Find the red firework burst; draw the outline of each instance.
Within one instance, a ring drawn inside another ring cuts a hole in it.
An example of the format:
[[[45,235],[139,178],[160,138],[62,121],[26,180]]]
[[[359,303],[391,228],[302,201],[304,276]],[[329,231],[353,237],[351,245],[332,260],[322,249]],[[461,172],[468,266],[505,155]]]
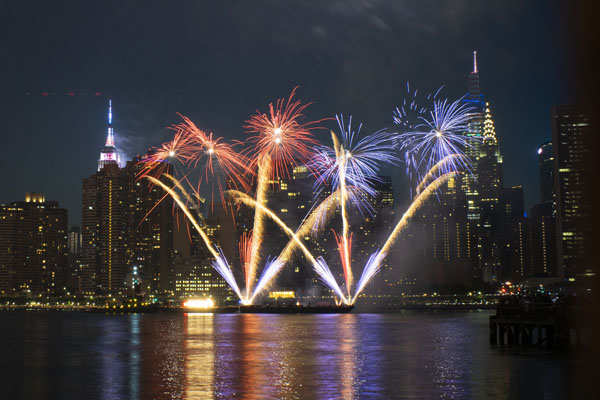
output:
[[[224,204],[224,191],[229,187],[248,190],[249,186],[243,177],[250,172],[247,158],[234,150],[231,144],[225,142],[223,138],[214,136],[213,132],[208,133],[198,128],[188,117],[182,116],[183,122],[175,126],[187,137],[184,146],[184,153],[187,157],[185,161],[188,167],[193,169],[200,168],[200,173],[198,179],[197,191],[200,192],[200,186],[204,184],[209,185],[211,196],[218,191],[222,204]]]
[[[243,127],[252,135],[247,140],[253,146],[245,152],[252,155],[250,167],[254,170],[260,159],[269,156],[272,161],[272,175],[277,177],[288,173],[288,169],[297,162],[305,160],[309,157],[312,146],[317,143],[311,132],[321,128],[317,125],[328,118],[314,121],[302,122],[304,110],[312,103],[303,103],[299,100],[294,99],[296,88],[291,91],[290,95],[287,99],[281,98],[274,103],[269,103],[269,113],[262,113],[258,111],[246,121]]]
[[[140,177],[152,174],[157,177],[163,174],[167,169],[168,162],[178,161],[182,163],[188,161],[192,155],[189,150],[188,145],[189,139],[185,132],[174,127],[175,132],[172,140],[150,150],[148,154],[139,162],[143,164],[143,167],[138,175]]]

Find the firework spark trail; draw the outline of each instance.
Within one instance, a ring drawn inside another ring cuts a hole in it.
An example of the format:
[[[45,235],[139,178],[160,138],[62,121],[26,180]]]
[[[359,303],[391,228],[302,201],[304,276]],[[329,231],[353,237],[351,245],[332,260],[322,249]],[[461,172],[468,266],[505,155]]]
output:
[[[320,203],[318,207],[314,208],[304,220],[294,234],[300,239],[305,237],[310,233],[315,233],[315,229],[322,227],[324,223],[333,213],[337,205],[337,201],[338,191],[336,191]],[[271,261],[266,267],[251,297],[251,302],[263,290],[268,286],[289,260],[292,253],[297,247],[297,241],[293,238],[291,238],[276,260],[277,262]]]
[[[169,187],[159,180],[151,176],[146,176],[145,178],[150,180],[154,184],[159,186],[169,194],[176,202],[200,235],[209,250],[215,259],[220,257],[220,255],[213,246],[208,236],[205,232],[200,226],[187,207],[183,202],[179,196],[173,189]]]
[[[350,303],[353,304],[361,293],[368,282],[380,271],[382,266],[382,262],[385,258],[387,254],[378,250],[370,255],[370,256],[358,282],[356,290],[354,295],[352,298]]]
[[[453,165],[450,166],[450,170],[448,170],[447,163],[453,163],[455,158],[462,158],[466,157],[462,154],[451,154],[445,157],[432,167],[419,184],[416,188],[415,193],[419,194],[423,188],[431,179],[434,175],[435,176],[441,169],[442,173],[454,171],[456,170]]]
[[[394,243],[398,236],[406,226],[410,218],[412,218],[414,214],[431,195],[434,192],[449,179],[457,174],[457,172],[449,172],[442,175],[429,184],[413,201],[391,233],[380,251],[387,254],[392,244]]]
[[[218,272],[234,291],[239,298],[245,303],[245,298],[243,297],[239,288],[236,281],[230,266],[225,257],[221,249],[219,249],[219,256],[214,259],[211,264],[216,271]]]
[[[327,286],[334,291],[337,295],[344,303],[349,304],[348,300],[345,296],[338,284],[329,267],[326,262],[322,257],[318,257],[318,259],[313,263],[313,267],[315,271],[324,283]]]
[[[187,207],[176,192],[159,180],[151,176],[146,176],[151,182],[163,188],[176,202],[192,224],[203,240],[205,244],[215,259],[212,263],[213,268],[218,272],[234,291],[239,298],[244,302],[248,300],[243,297],[228,263],[224,255],[220,249],[216,250],[208,236],[200,226]]]
[[[251,252],[252,238],[252,233],[248,232],[244,232],[241,236],[238,244],[240,259],[240,261],[245,278],[248,276],[248,271]],[[249,298],[251,294],[246,286],[246,298]]]
[[[353,279],[350,257],[350,252],[351,250],[348,236],[349,226],[346,208],[346,199],[347,195],[346,186],[346,168],[348,153],[338,141],[332,131],[332,136],[334,140],[334,145],[336,149],[336,159],[340,159],[340,168],[339,166],[340,176],[339,180],[340,184],[340,193],[339,200],[341,208],[342,224],[342,228],[341,255],[343,258],[342,262],[347,293],[349,298]],[[340,244],[338,240],[338,247]]]
[[[414,216],[414,214],[435,191],[449,179],[457,174],[457,172],[449,172],[442,175],[429,184],[413,201],[391,233],[383,246],[379,251],[372,253],[366,265],[360,278],[354,295],[351,299],[350,304],[354,303],[366,285],[381,269],[381,264],[389,252],[390,247],[395,241],[399,235],[407,225],[409,220]]]
[[[259,207],[254,209],[254,219],[252,241],[251,252],[249,262],[248,272],[246,275],[246,287],[247,293],[252,293],[252,286],[255,280],[257,267],[260,259],[260,251],[262,246],[264,231],[264,220],[262,208]],[[266,195],[268,188],[271,165],[271,158],[266,154],[260,161],[258,165],[259,173],[258,171],[256,198],[256,202],[262,206],[266,206]]]
[[[339,191],[335,191],[324,200],[315,208],[308,215],[296,231],[296,236],[300,238],[304,238],[310,233],[314,234],[318,231],[320,227],[323,227],[325,222],[333,213],[338,203],[338,199],[337,199]],[[290,239],[286,246],[280,254],[278,259],[285,263],[289,261],[290,256],[295,249],[297,245],[296,241],[294,239]]]
[[[249,296],[249,302],[252,303],[257,295],[261,292],[267,287],[284,265],[284,262],[277,258],[276,259],[268,260],[264,270],[251,296]]]
[[[259,208],[270,218],[282,228],[285,233],[293,239],[300,248],[311,263],[315,263],[315,259],[293,230],[286,225],[274,212],[265,206],[259,203],[251,197],[244,193],[236,190],[230,190],[225,193],[230,194],[234,201],[240,202],[254,208]]]
[[[351,262],[351,245],[349,235],[350,228],[348,219],[347,204],[348,192],[347,187],[348,183],[355,188],[352,199],[359,209],[368,195],[375,195],[373,184],[377,179],[380,163],[386,162],[394,165],[398,160],[393,153],[394,147],[391,140],[391,134],[385,131],[380,131],[359,140],[362,123],[355,131],[352,126],[352,118],[350,116],[347,127],[342,116],[338,114],[336,118],[340,132],[340,137],[330,130],[333,147],[333,152],[330,147],[322,146],[317,147],[311,163],[317,177],[315,186],[322,189],[328,181],[332,183],[333,187],[340,190],[339,203],[341,209],[342,227],[342,234],[338,237],[336,233],[336,239],[340,253],[348,298],[350,298],[353,282],[353,274]]]
[[[242,192],[234,190],[228,190],[227,194],[231,195],[234,201],[240,202],[256,209],[259,208],[270,218],[282,228],[287,235],[291,237],[300,248],[308,260],[314,265],[316,261],[314,257],[294,232],[271,210],[258,202],[246,194]],[[272,262],[268,265],[267,269],[263,274],[264,280],[261,276],[261,283],[260,281],[261,290],[265,288],[277,273],[284,265],[280,260],[276,262]],[[259,293],[259,291],[255,290],[250,300],[251,302]]]
[[[164,176],[170,180],[182,193],[185,197],[185,198],[191,205],[192,201],[191,197],[188,193],[183,186],[180,181],[171,175],[167,173],[163,173],[163,177]]]

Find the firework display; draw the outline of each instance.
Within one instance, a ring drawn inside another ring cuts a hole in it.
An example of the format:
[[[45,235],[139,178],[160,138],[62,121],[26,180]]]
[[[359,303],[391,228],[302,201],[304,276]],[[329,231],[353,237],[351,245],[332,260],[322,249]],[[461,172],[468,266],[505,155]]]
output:
[[[308,264],[336,299],[337,304],[353,304],[381,269],[382,263],[393,244],[422,205],[445,183],[456,174],[469,171],[465,150],[470,144],[466,133],[470,110],[461,99],[452,102],[439,98],[439,92],[425,96],[427,104],[417,102],[418,92],[407,87],[408,97],[397,107],[393,116],[395,129],[385,129],[360,137],[362,125],[353,126],[351,117],[336,116],[338,132],[330,131],[331,147],[320,143],[313,135],[329,118],[305,122],[304,112],[310,104],[295,99],[296,89],[288,96],[269,104],[267,113],[256,112],[243,125],[249,136],[245,142],[229,143],[199,128],[187,117],[172,127],[174,139],[153,149],[142,161],[140,177],[163,189],[166,196],[170,196],[185,219],[198,233],[213,258],[212,266],[238,297],[241,304],[253,304],[273,283],[278,274],[289,262],[293,252],[299,249]],[[352,229],[349,215],[355,211],[364,216],[372,211],[368,199],[376,196],[381,168],[393,168],[404,162],[410,178],[419,178],[411,189],[415,197],[380,248],[370,256],[355,283],[352,261]],[[305,166],[314,179],[315,202],[295,230],[283,221],[275,211],[267,206],[272,183],[285,176],[296,166]],[[253,210],[252,229],[241,234],[237,244],[240,262],[239,273],[229,263],[220,246],[212,242],[203,224],[203,214],[215,207],[233,208],[246,207]],[[338,273],[332,270],[323,257],[313,255],[306,240],[323,234],[337,209],[341,218],[341,231],[333,231],[340,259],[342,284],[338,284]],[[263,253],[266,219],[273,221],[290,239],[277,256]],[[239,285],[237,275],[243,276],[243,285]],[[200,208],[200,203],[208,203],[209,207]],[[240,152],[233,149],[237,146],[244,146]],[[260,273],[260,266],[264,259],[265,265]]]

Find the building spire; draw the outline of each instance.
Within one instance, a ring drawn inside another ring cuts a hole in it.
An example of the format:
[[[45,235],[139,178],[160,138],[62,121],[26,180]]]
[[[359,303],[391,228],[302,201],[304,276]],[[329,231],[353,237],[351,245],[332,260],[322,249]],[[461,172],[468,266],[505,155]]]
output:
[[[473,73],[478,73],[477,60],[477,52],[475,49],[473,52]]]
[[[108,128],[106,141],[105,146],[109,147],[113,147],[115,146],[114,141],[114,135],[112,125],[112,101],[113,100],[109,99],[108,118]]]

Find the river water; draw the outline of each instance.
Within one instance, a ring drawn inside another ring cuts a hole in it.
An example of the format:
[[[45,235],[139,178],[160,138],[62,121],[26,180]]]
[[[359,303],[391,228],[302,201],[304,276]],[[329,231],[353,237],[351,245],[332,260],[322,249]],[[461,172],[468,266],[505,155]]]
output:
[[[0,355],[2,399],[361,399],[567,399],[567,384],[572,362],[563,354],[536,350],[503,349],[490,346],[488,340],[488,311],[467,312],[404,312],[392,314],[291,315],[225,314],[172,314],[168,313],[115,315],[69,312],[0,312],[0,335],[3,350]]]

